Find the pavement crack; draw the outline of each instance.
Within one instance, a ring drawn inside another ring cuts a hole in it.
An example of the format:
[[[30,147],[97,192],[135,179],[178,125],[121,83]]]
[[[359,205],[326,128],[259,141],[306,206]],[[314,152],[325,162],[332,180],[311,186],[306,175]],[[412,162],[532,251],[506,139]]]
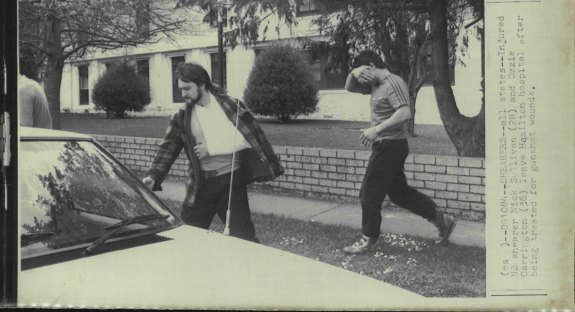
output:
[[[317,216],[333,210],[338,208],[344,205],[345,204],[341,203],[331,208],[326,210],[313,215],[308,217],[309,220],[310,218],[310,220],[315,217]]]

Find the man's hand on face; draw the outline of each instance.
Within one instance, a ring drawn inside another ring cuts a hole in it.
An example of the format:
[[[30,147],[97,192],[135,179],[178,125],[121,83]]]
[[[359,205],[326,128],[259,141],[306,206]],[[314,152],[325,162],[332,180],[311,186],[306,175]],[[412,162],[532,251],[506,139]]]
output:
[[[194,152],[197,158],[200,159],[209,156],[209,155],[206,144],[200,143],[195,146],[194,147]]]
[[[369,68],[369,66],[363,65],[356,68],[351,71],[351,74],[357,79],[363,70]]]
[[[376,126],[365,129],[362,129],[362,133],[360,136],[360,141],[365,147],[369,147],[373,144],[374,140],[378,137],[377,126]]]
[[[373,70],[373,67],[364,65],[357,68],[352,71],[352,75],[356,78],[359,83],[365,84],[369,84],[375,77]]]

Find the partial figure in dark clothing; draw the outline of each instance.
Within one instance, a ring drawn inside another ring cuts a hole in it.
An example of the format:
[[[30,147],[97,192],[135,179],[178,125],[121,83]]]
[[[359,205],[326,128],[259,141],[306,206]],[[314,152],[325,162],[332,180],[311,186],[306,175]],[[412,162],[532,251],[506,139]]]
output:
[[[189,160],[189,168],[186,183],[186,194],[182,207],[181,217],[186,224],[207,229],[216,213],[225,224],[228,202],[231,203],[231,215],[229,225],[230,235],[258,243],[254,226],[251,220],[247,192],[247,184],[255,181],[262,182],[271,180],[284,173],[279,160],[256,120],[241,101],[227,95],[223,89],[213,84],[204,68],[197,64],[186,63],[180,65],[176,71],[179,87],[186,102],[185,106],[173,116],[146,177],[142,181],[154,190],[159,190],[173,163],[183,148]],[[228,196],[232,189],[231,200]],[[233,171],[233,182],[230,180]]]
[[[404,164],[409,152],[405,124],[411,117],[408,89],[404,81],[398,76],[389,72],[380,56],[370,50],[361,53],[354,59],[352,72],[348,75],[345,86],[347,91],[364,94],[370,94],[371,128],[363,129],[360,138],[361,143],[372,150],[360,191],[360,199],[362,210],[362,238],[352,245],[344,248],[344,252],[355,254],[369,251],[376,242],[380,234],[381,216],[381,206],[386,196],[394,203],[432,222],[439,229],[439,239],[435,242],[440,243],[447,242],[455,226],[455,220],[449,216],[436,209],[436,204],[428,197],[407,184],[404,172]]]
[[[52,122],[47,99],[44,89],[38,82],[34,80],[37,76],[34,69],[34,59],[32,54],[25,51],[21,51],[19,64],[20,74],[18,80],[18,93],[19,115],[19,126],[32,127],[52,129]]]

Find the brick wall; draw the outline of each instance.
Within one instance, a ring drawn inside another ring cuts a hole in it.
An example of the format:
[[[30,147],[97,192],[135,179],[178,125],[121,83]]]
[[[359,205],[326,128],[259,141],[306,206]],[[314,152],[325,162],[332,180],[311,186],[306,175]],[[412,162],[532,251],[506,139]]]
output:
[[[340,150],[313,148],[289,147],[275,146],[274,149],[285,169],[285,173],[273,181],[262,183],[254,183],[250,187],[255,190],[273,192],[304,197],[357,203],[361,183],[370,153],[366,151]],[[408,156],[405,166],[405,174],[409,184],[432,198],[441,210],[451,213],[466,219],[483,220],[485,216],[485,163],[483,158],[474,158],[434,155],[423,155],[413,154]],[[95,135],[96,139],[122,162],[136,172],[144,172],[148,169],[161,139]],[[177,177],[185,177],[188,167],[184,152],[182,152],[170,170],[170,175]]]

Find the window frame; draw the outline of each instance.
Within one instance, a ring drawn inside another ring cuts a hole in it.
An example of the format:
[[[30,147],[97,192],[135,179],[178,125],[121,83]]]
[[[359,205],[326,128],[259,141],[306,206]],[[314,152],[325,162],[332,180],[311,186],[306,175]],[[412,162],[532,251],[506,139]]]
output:
[[[318,14],[319,10],[317,6],[317,3],[315,3],[315,0],[297,0],[296,5],[296,16],[299,17],[314,15]],[[307,8],[303,10],[302,11],[302,6],[307,6]],[[313,9],[310,7],[313,6]]]
[[[78,73],[79,93],[79,105],[83,106],[91,104],[90,103],[90,99],[89,76],[89,64],[82,64],[77,66]],[[85,84],[85,88],[81,87],[84,85],[83,81]],[[82,80],[85,78],[85,81]]]
[[[143,79],[149,90],[150,88],[150,79],[149,70],[150,72],[149,58],[139,58],[141,59],[136,59],[134,60],[135,64],[135,67],[137,75]],[[142,62],[146,62],[145,73],[144,75],[141,71],[140,64]]]
[[[209,53],[210,57],[211,80],[214,83],[225,89],[227,89],[227,54],[224,50],[223,54],[224,68],[224,72],[223,83],[219,80],[220,70],[219,72],[220,67],[215,67],[216,64],[220,65],[219,64],[219,54],[220,53],[216,52]],[[213,61],[216,60],[216,63]]]
[[[172,68],[171,70],[172,74],[172,99],[173,103],[185,103],[185,101],[178,87],[176,75],[176,70],[178,65],[186,62],[185,57],[185,55],[171,55],[170,57],[170,61]],[[175,65],[174,60],[178,59],[183,61],[179,62]]]
[[[136,29],[141,38],[145,38],[149,37],[151,33],[150,30],[150,24],[151,20],[150,13],[150,3],[148,2],[139,1],[137,6],[135,9],[135,17]]]
[[[105,62],[104,65],[105,65],[106,71],[110,70],[111,68],[120,64],[122,62],[118,61],[108,61],[110,62]]]
[[[313,71],[314,75],[319,74],[319,80],[316,79],[316,85],[320,91],[329,90],[341,90],[345,89],[345,81],[348,74],[348,70],[344,70],[342,65],[342,72],[340,73],[338,79],[338,74],[328,73],[330,64],[329,63],[330,55],[337,47],[328,47],[323,49],[313,48],[307,48],[301,50],[306,58],[305,62],[311,67],[312,62],[319,64],[319,68],[317,71]],[[339,79],[339,83],[335,83],[338,81]]]

